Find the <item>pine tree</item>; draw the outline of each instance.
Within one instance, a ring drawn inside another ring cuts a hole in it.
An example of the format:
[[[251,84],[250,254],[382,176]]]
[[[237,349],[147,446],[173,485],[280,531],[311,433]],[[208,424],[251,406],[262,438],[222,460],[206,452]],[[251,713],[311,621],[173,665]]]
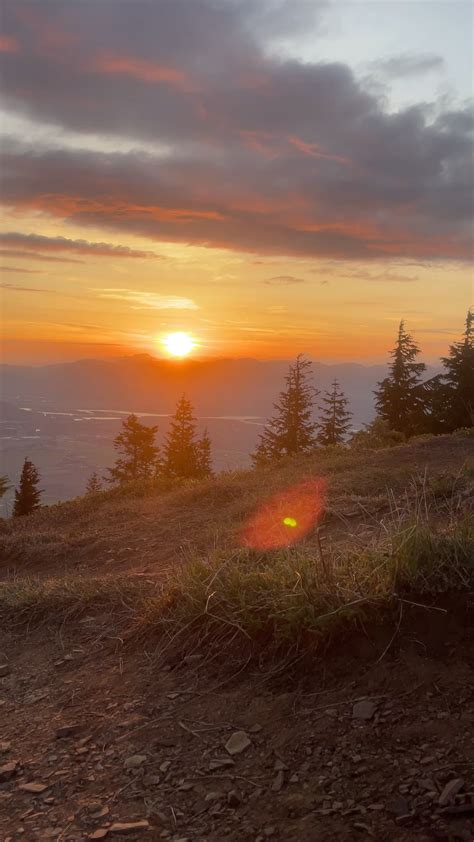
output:
[[[90,476],[87,482],[86,489],[86,494],[92,494],[102,490],[103,489],[103,485],[101,480],[97,473],[98,472],[93,472]]]
[[[7,476],[0,476],[0,499],[2,498],[10,487],[9,481]]]
[[[348,432],[351,426],[352,413],[347,410],[348,401],[343,393],[337,380],[335,379],[332,384],[332,390],[325,393],[327,395],[323,399],[323,406],[320,407],[322,415],[321,420],[318,424],[318,441],[322,446],[335,445],[340,445],[344,443]]]
[[[441,359],[447,372],[442,377],[446,385],[445,400],[445,418],[447,429],[451,431],[464,427],[468,428],[474,426],[474,313],[470,309],[467,314],[463,339],[450,346],[449,355]]]
[[[120,484],[142,479],[149,479],[154,475],[159,455],[159,449],[154,443],[158,426],[144,426],[133,413],[122,422],[122,430],[114,441],[114,449],[122,454],[117,460],[113,468],[108,469],[110,474],[109,481]]]
[[[202,478],[210,476],[212,472],[211,441],[206,428],[196,446],[197,468],[197,475]]]
[[[255,465],[260,464],[287,456],[310,452],[316,445],[316,425],[312,420],[312,413],[314,401],[319,392],[308,381],[312,361],[305,359],[303,355],[298,355],[295,363],[291,365],[285,378],[285,388],[280,394],[278,402],[273,405],[277,413],[267,423],[252,458]]]
[[[20,479],[19,487],[15,492],[15,497],[12,515],[16,517],[27,515],[31,513],[36,509],[40,507],[40,496],[42,491],[37,488],[40,478],[37,470],[33,463],[27,458],[25,458]]]
[[[179,478],[193,478],[204,475],[203,471],[210,468],[210,441],[206,435],[199,443],[196,439],[196,422],[192,405],[188,399],[183,395],[177,404],[175,414],[172,419],[164,448],[164,472],[169,476]]]
[[[419,353],[419,349],[405,329],[403,319],[400,323],[396,345],[391,354],[393,360],[389,368],[389,375],[382,381],[378,383],[378,387],[375,391],[376,405],[379,417],[387,422],[390,429],[400,432],[406,435],[411,435],[423,429],[424,413],[424,393],[420,379],[422,373],[426,368],[425,364],[416,362],[416,358]]]

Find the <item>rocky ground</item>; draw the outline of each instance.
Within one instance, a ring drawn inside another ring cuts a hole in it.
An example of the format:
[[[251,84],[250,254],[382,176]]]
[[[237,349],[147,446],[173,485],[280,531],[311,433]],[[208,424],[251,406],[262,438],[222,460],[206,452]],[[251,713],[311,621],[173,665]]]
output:
[[[173,666],[157,662],[154,652],[123,645],[108,617],[88,616],[59,630],[45,627],[19,635],[3,636],[0,649],[0,838],[5,842],[48,840],[71,842],[93,839],[169,840],[173,842],[296,840],[300,842],[339,842],[373,840],[389,842],[471,842],[474,838],[474,651],[471,608],[464,603],[441,610],[408,608],[414,615],[401,628],[388,629],[375,645],[371,634],[347,642],[344,648],[284,679],[250,666],[238,676],[202,665],[202,655]]]

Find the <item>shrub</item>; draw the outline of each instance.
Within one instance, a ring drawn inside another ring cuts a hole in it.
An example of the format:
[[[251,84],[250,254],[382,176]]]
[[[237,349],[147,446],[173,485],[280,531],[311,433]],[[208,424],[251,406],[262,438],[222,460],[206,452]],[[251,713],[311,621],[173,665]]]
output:
[[[378,449],[392,447],[401,444],[405,441],[405,436],[401,433],[390,429],[386,421],[377,418],[371,424],[365,425],[364,429],[354,433],[349,442],[351,448],[356,449]]]

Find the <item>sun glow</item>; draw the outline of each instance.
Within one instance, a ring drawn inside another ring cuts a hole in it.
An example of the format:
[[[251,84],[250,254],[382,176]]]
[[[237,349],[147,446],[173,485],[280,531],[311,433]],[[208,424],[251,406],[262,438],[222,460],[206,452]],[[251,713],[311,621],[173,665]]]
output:
[[[190,335],[184,332],[174,332],[165,336],[163,342],[169,355],[175,357],[185,357],[192,351],[196,344]]]

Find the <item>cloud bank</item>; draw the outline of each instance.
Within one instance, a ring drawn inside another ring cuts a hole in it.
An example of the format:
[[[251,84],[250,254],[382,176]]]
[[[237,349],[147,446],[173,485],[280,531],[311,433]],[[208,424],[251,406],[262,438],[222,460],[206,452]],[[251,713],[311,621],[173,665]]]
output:
[[[127,235],[257,253],[364,260],[400,257],[437,260],[472,258],[472,110],[423,103],[391,114],[382,99],[366,89],[345,63],[306,63],[284,57],[275,47],[293,33],[317,30],[325,4],[300,0],[190,0],[71,2],[15,2],[4,0],[4,50],[0,49],[0,62],[6,106],[11,112],[73,131],[136,140],[137,148],[126,154],[75,149],[49,150],[13,140],[4,142],[3,201],[16,210],[38,210],[57,219]],[[438,68],[437,56],[419,55],[387,60],[385,74],[409,77]],[[100,255],[106,243],[58,247],[36,242],[29,246],[16,240],[14,246]],[[108,253],[118,256],[151,256],[115,246]],[[156,155],[141,149],[139,143],[156,145]]]

